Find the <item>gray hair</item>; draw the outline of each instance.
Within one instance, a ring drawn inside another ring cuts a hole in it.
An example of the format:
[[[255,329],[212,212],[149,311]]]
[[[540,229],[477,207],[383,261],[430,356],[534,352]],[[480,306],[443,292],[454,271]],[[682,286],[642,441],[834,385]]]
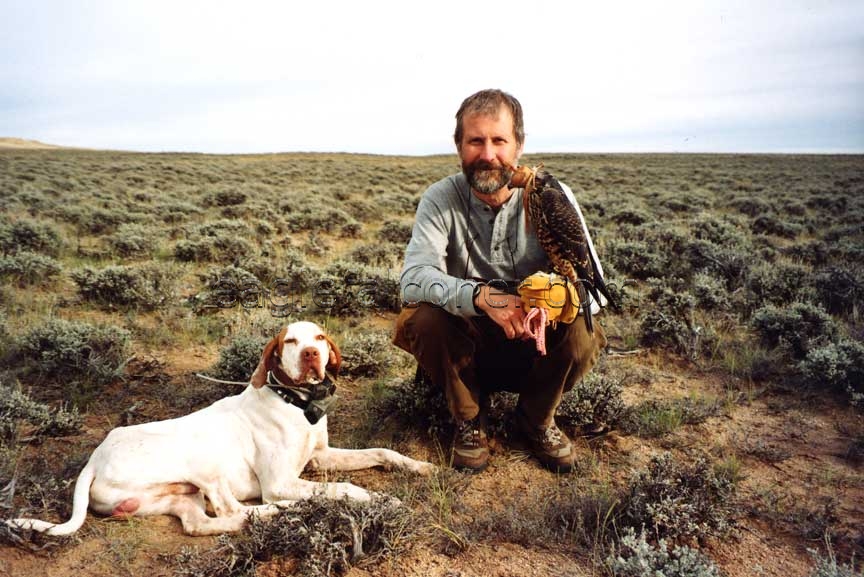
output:
[[[513,123],[513,129],[517,144],[522,145],[524,141],[524,124],[522,108],[518,100],[511,95],[498,89],[485,89],[470,96],[463,101],[456,115],[456,129],[454,135],[454,140],[457,146],[460,146],[463,135],[463,120],[466,115],[479,114],[495,115],[503,105],[511,112]]]

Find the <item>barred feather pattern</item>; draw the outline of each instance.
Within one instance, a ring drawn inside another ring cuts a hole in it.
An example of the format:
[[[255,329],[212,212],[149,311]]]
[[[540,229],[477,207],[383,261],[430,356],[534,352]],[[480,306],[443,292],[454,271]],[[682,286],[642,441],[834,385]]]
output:
[[[580,307],[589,333],[593,335],[593,320],[591,310],[592,297],[599,300],[598,288],[609,299],[603,280],[596,271],[584,231],[584,226],[581,218],[566,196],[557,180],[548,173],[535,169],[525,183],[523,200],[528,220],[533,227],[539,243],[546,253],[555,272],[566,278],[576,286],[580,302]]]

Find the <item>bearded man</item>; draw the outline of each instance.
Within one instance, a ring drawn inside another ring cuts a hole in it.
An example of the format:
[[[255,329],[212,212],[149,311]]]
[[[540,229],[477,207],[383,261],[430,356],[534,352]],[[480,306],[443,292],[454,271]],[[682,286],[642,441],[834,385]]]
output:
[[[486,429],[486,410],[490,393],[509,390],[520,395],[513,417],[515,430],[523,436],[532,452],[546,468],[560,473],[573,470],[575,454],[570,440],[556,425],[554,415],[564,392],[570,390],[595,364],[607,340],[598,323],[593,335],[587,331],[583,317],[546,329],[546,355],[539,355],[534,342],[523,340],[525,313],[516,290],[522,280],[535,272],[549,270],[549,260],[526,221],[521,190],[508,185],[524,149],[523,113],[519,100],[501,90],[480,90],[463,101],[456,115],[455,143],[463,171],[436,182],[425,191],[418,206],[412,236],[406,250],[400,282],[404,308],[396,323],[394,343],[412,354],[433,384],[442,387],[454,422],[453,467],[478,473],[487,467],[490,457]]]

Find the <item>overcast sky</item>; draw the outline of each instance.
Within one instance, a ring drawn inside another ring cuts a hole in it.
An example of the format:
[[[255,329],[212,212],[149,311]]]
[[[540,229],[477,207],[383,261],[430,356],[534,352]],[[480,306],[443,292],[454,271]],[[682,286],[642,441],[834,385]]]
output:
[[[0,0],[0,136],[27,138],[60,145],[145,151],[247,152],[334,151],[409,154],[453,153],[454,114],[463,98],[481,88],[499,87],[519,97],[525,111],[526,152],[864,152],[864,1],[704,1],[610,2],[586,1],[482,2],[439,0],[420,2],[249,0]]]

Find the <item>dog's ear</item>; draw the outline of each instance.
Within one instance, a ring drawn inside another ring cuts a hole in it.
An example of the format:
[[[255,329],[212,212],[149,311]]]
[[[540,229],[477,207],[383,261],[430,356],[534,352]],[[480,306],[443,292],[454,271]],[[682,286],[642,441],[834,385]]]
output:
[[[278,335],[268,342],[263,351],[260,361],[251,378],[250,383],[256,388],[261,388],[267,382],[267,374],[273,367],[277,359],[281,354],[287,329],[282,329]]]
[[[325,337],[330,349],[328,362],[326,369],[332,373],[334,377],[338,375],[341,368],[342,360],[341,352],[336,344],[329,336],[325,335]]]

